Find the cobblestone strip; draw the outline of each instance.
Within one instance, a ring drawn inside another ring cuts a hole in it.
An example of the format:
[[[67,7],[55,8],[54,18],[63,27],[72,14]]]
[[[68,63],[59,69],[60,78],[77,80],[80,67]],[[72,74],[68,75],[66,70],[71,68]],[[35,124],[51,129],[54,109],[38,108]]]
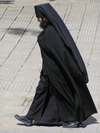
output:
[[[68,1],[63,1],[63,2],[60,0],[60,1],[54,4],[53,2],[53,4],[51,3],[54,8],[58,13],[63,20],[66,14],[68,9],[69,3]]]
[[[71,0],[69,0],[67,4],[68,4],[68,6],[66,10],[66,12],[64,16],[64,20],[63,18],[65,24],[66,24],[68,20],[72,9],[73,4],[74,3],[69,1]]]
[[[92,58],[92,56],[95,44],[97,33],[100,22],[100,11],[99,9],[98,21],[97,22],[96,29],[93,42],[91,49],[90,55],[87,63],[87,68],[89,66],[91,58]]]
[[[9,6],[5,7],[5,8],[2,13],[2,7],[0,6],[1,7],[0,12],[0,19],[2,19],[2,18],[6,12],[8,10]]]
[[[85,4],[85,8],[84,11],[80,25],[79,29],[76,40],[76,44],[77,44],[80,33],[83,23],[84,19],[86,13],[88,0],[87,0]]]
[[[24,7],[25,6],[23,6],[19,13],[15,18],[8,28],[7,29],[5,33],[1,38],[0,41],[3,40],[4,37],[7,32],[10,28],[14,22],[14,20],[15,22],[18,17],[20,13],[21,15],[22,10],[23,12]]]
[[[91,51],[91,49],[93,42],[95,34],[97,22],[98,21],[99,9],[99,5],[93,0],[91,3],[90,0],[88,0],[86,13],[84,17],[84,20],[82,24],[80,34],[78,38],[77,45],[85,62],[85,63],[87,67],[87,62],[88,62]],[[94,18],[96,19],[93,19]]]

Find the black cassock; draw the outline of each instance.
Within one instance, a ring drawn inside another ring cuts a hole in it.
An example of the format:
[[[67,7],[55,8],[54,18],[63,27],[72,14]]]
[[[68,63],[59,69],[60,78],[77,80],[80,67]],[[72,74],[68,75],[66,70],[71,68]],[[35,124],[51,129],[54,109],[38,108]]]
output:
[[[86,119],[89,116],[97,112],[97,111],[94,104],[88,89],[86,85],[86,82],[84,76],[78,66],[74,59],[72,51],[64,44],[61,37],[52,25],[50,25],[43,31],[42,31],[38,37],[38,41],[40,48],[43,61],[43,65],[40,77],[40,81],[38,87],[37,87],[35,96],[31,106],[27,115],[28,118],[35,120],[38,122],[53,123],[68,122],[73,121],[82,121]]]

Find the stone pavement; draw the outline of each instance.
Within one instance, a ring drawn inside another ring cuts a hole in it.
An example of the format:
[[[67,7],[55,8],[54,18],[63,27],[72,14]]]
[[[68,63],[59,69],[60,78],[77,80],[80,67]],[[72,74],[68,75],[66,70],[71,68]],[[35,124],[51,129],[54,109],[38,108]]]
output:
[[[48,0],[16,0],[13,2],[9,2],[7,3],[1,2],[0,7],[0,133],[45,133],[43,132],[50,133],[81,133],[79,132],[86,133],[100,133],[100,98],[99,100],[100,94],[100,35],[100,0],[56,0],[51,2]],[[37,36],[41,30],[38,25],[39,25],[35,16],[34,8],[33,6],[40,3],[44,3],[50,2],[53,7],[55,8],[62,18],[70,31],[78,47],[85,62],[89,75],[90,81],[88,85],[90,91],[95,103],[98,110],[98,113],[87,119],[83,124],[89,124],[84,128],[72,129],[68,129],[60,127],[55,126],[49,127],[51,126],[37,126],[27,127],[20,124],[13,116],[17,113],[24,116],[27,112],[32,101],[35,91],[37,85],[39,80],[39,74],[41,70],[41,60],[40,51],[37,42]]]

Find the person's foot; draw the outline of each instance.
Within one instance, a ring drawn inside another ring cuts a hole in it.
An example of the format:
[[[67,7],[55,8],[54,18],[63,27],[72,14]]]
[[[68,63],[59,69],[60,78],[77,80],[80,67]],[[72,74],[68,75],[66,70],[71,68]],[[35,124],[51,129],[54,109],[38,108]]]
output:
[[[63,124],[63,128],[76,128],[83,127],[83,124],[77,121],[75,122],[71,122],[65,123]]]
[[[26,116],[20,116],[16,114],[14,117],[21,122],[22,122],[27,126],[32,126],[32,120],[26,118]]]

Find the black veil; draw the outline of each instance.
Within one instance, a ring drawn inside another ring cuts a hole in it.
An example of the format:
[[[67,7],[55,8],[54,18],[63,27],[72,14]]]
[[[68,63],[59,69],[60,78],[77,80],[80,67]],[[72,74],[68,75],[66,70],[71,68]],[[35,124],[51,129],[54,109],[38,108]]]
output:
[[[71,55],[75,62],[77,66],[81,72],[83,76],[86,83],[88,82],[88,75],[86,70],[85,65],[80,54],[74,41],[72,37],[64,23],[61,18],[55,10],[49,3],[45,3],[45,4],[36,5],[35,7],[36,17],[39,17],[43,18],[45,16],[48,20],[53,26],[60,36],[66,47],[66,48],[70,50]]]

